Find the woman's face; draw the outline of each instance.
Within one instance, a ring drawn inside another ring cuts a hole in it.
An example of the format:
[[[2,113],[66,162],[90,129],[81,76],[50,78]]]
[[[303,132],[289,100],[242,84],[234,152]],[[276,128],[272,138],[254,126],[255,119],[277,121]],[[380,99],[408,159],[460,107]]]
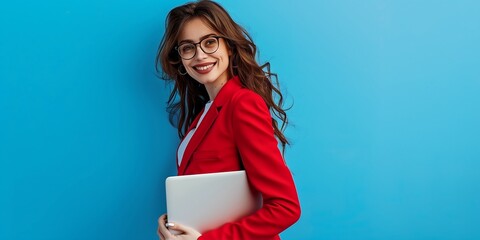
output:
[[[218,38],[218,48],[215,52],[208,54],[203,51],[200,46],[202,46],[207,52],[212,51],[208,49],[211,43],[207,38],[214,40],[210,36],[217,36],[220,34],[210,28],[198,17],[186,22],[179,36],[178,44],[181,48],[183,43],[198,43],[203,40],[205,40],[200,44],[196,44],[194,48],[189,47],[183,48],[186,52],[195,53],[193,58],[186,60],[182,58],[182,63],[189,75],[207,88],[219,88],[228,81],[228,70],[230,52],[227,48],[225,40],[221,38]]]

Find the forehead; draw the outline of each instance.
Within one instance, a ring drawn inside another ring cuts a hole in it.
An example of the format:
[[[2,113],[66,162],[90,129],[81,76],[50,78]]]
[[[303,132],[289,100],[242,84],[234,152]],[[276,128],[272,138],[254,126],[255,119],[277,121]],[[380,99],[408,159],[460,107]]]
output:
[[[218,33],[207,25],[204,21],[199,18],[195,18],[186,22],[181,30],[179,35],[178,42],[186,40],[199,41],[203,36],[211,34],[218,34]]]

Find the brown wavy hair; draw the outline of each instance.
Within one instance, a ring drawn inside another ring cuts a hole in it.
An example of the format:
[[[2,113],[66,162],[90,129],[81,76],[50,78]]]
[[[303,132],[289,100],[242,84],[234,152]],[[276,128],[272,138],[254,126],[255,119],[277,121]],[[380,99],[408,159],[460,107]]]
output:
[[[261,66],[255,61],[257,49],[250,36],[245,29],[236,23],[222,6],[213,1],[203,0],[182,5],[170,10],[166,20],[165,33],[160,45],[155,62],[156,70],[160,75],[162,79],[173,81],[174,85],[167,102],[170,122],[177,127],[180,139],[184,137],[189,126],[203,108],[209,97],[205,88],[187,74],[181,75],[178,69],[181,65],[181,59],[175,48],[181,30],[185,23],[195,18],[200,18],[206,24],[222,36],[227,44],[227,48],[232,51],[232,55],[229,59],[228,73],[230,78],[237,75],[243,86],[257,93],[263,98],[272,114],[281,121],[280,128],[276,119],[272,117],[272,124],[275,135],[282,145],[283,151],[289,142],[284,135],[283,131],[288,123],[287,115],[283,107],[283,96],[279,89],[277,75],[270,72],[270,66],[268,62]],[[276,103],[274,97],[279,98]],[[271,79],[275,77],[275,83]]]

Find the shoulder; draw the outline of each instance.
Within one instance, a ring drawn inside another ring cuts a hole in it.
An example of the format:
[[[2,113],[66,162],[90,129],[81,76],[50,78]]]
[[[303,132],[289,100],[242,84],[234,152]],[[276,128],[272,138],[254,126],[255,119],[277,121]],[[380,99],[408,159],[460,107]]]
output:
[[[239,106],[246,105],[254,104],[256,105],[258,104],[266,107],[266,104],[262,97],[257,93],[252,90],[246,88],[242,88],[235,92],[235,93],[232,97],[232,101],[233,105],[241,105]]]
[[[255,118],[261,118],[270,119],[271,117],[269,109],[266,103],[262,97],[257,93],[252,90],[245,88],[241,88],[234,93],[231,99],[230,106],[229,108],[233,115],[233,118],[238,120],[239,119],[250,118],[255,116]]]
[[[222,89],[217,96],[217,100],[213,100],[217,102],[217,106],[221,107],[225,110],[229,112],[233,111],[234,113],[248,111],[246,112],[252,111],[269,112],[267,105],[262,96],[251,89],[247,88],[243,85],[238,77],[233,77]]]

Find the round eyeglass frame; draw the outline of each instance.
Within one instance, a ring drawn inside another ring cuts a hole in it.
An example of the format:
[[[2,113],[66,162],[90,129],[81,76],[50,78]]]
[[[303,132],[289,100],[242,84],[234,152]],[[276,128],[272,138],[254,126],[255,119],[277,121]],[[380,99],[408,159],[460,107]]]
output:
[[[175,49],[178,53],[181,58],[185,60],[189,60],[194,58],[196,56],[197,52],[197,45],[200,45],[200,49],[206,54],[212,54],[216,52],[219,49],[220,43],[219,39],[221,38],[225,38],[222,36],[209,36],[196,43],[191,42],[183,43],[177,46],[175,46]],[[194,53],[191,58],[185,58],[181,55],[180,50],[180,46],[184,45],[185,44],[190,44],[194,45],[195,52]],[[218,44],[216,49],[210,52],[205,51],[203,48],[201,43],[206,40],[211,39],[209,38],[214,38],[216,39]]]

